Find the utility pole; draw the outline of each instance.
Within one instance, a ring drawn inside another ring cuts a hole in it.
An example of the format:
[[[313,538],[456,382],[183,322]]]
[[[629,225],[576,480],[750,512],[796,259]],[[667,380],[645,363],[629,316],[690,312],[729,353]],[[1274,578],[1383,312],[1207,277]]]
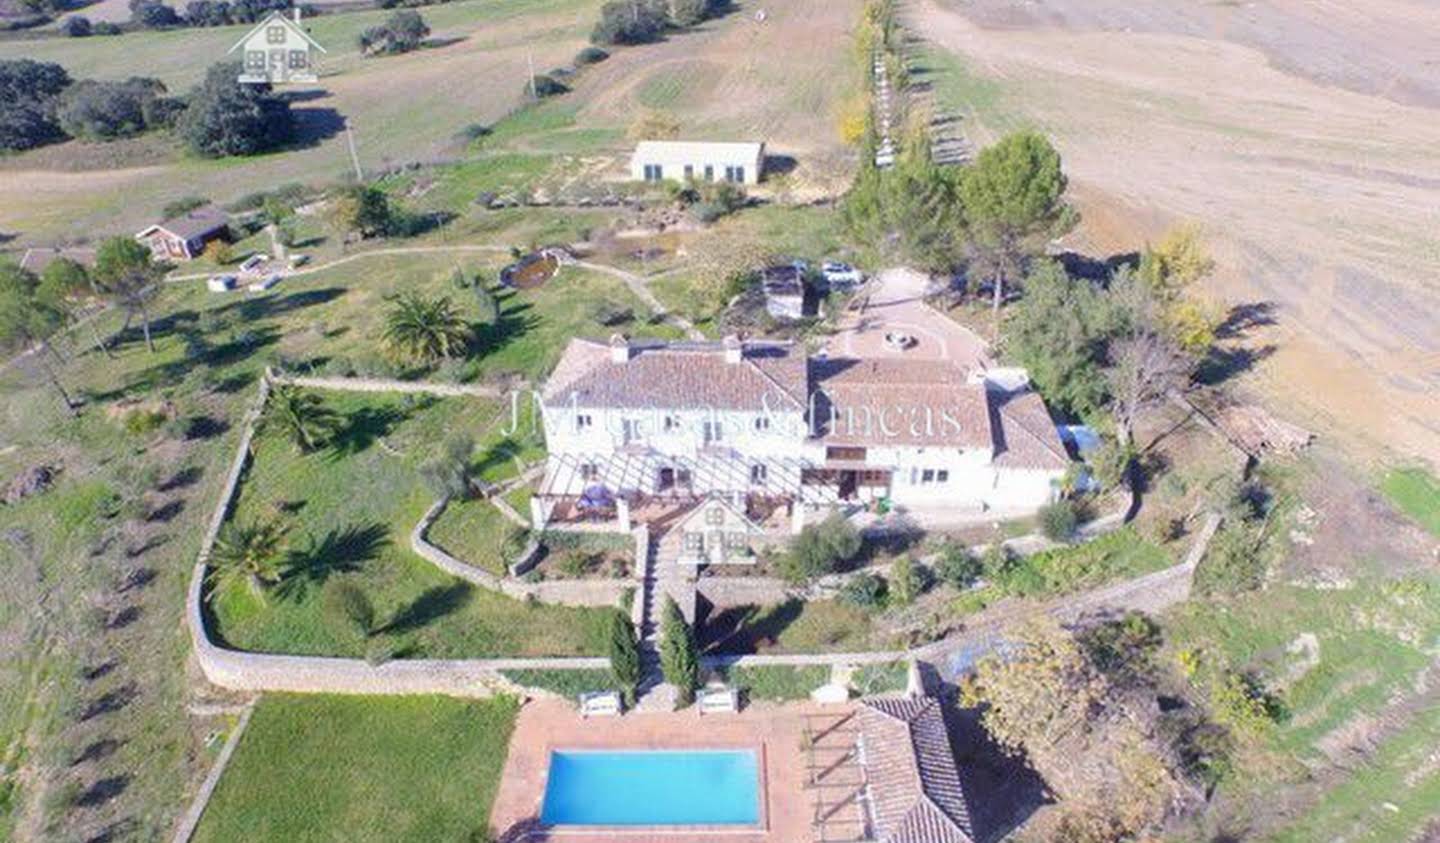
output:
[[[533,60],[533,50],[527,47],[527,64],[529,76],[528,83],[531,93],[532,101],[538,101],[538,94],[536,88],[534,63]]]
[[[351,128],[347,121],[345,130],[348,148],[356,176],[357,182],[363,183],[364,179],[363,172],[359,160]]]

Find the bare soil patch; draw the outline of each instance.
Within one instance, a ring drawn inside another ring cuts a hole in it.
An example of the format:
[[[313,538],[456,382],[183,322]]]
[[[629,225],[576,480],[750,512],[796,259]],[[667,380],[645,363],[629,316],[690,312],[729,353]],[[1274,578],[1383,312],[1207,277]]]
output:
[[[1208,293],[1232,305],[1265,305],[1272,313],[1240,341],[1233,382],[1269,399],[1287,418],[1332,438],[1353,458],[1416,455],[1440,463],[1440,284],[1434,268],[1440,261],[1440,185],[1440,111],[1399,103],[1407,74],[1383,91],[1357,94],[1279,69],[1271,56],[1243,45],[1256,15],[1284,14],[1371,45],[1368,64],[1357,58],[1344,65],[1357,80],[1380,79],[1411,45],[1432,45],[1440,27],[1434,8],[1399,0],[1346,10],[1331,4],[1266,3],[1125,11],[1119,3],[1050,3],[1020,7],[993,0],[962,6],[926,0],[911,7],[913,29],[935,47],[959,57],[967,80],[950,92],[971,141],[980,144],[1026,124],[1049,133],[1061,150],[1084,221],[1069,246],[1101,256],[1132,251],[1178,220],[1200,222],[1220,266]],[[1325,56],[1324,37],[1275,28],[1293,62],[1307,67]],[[1433,66],[1417,60],[1406,65],[1421,83],[1437,84]],[[1004,23],[1009,29],[983,29],[969,15],[985,23]]]

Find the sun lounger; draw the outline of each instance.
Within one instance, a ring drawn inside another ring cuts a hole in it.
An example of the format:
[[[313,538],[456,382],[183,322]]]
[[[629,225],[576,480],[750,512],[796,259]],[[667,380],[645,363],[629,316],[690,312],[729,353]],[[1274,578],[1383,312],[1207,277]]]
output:
[[[736,713],[739,709],[738,693],[735,689],[724,686],[715,686],[701,689],[697,696],[697,705],[700,715],[722,713]]]
[[[605,692],[594,692],[581,694],[578,699],[582,717],[601,716],[619,716],[622,712],[622,707],[620,693],[612,691]]]

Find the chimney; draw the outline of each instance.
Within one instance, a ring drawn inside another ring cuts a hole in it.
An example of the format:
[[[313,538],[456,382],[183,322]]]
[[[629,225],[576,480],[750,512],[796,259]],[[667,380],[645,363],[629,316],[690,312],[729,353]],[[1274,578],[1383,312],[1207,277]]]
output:
[[[724,352],[725,362],[733,364],[737,364],[741,362],[743,358],[743,343],[739,335],[733,334],[725,336],[722,340],[722,348]]]
[[[301,5],[296,5],[293,10],[294,22],[299,25],[301,21],[302,14]]]
[[[630,342],[626,336],[617,332],[611,336],[609,342],[612,362],[621,363],[628,362],[631,357],[631,347]]]

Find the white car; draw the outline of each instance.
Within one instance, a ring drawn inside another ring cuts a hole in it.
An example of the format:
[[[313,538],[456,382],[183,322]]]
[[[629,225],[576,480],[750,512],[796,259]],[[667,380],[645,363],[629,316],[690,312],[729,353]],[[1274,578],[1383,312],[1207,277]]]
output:
[[[864,281],[864,276],[858,269],[846,263],[835,261],[829,261],[822,264],[821,273],[828,285],[834,288],[849,288],[857,286]]]
[[[215,292],[225,292],[234,289],[238,279],[233,275],[217,275],[210,277],[207,281],[207,286],[210,291]]]
[[[275,273],[267,276],[260,280],[250,283],[247,289],[252,292],[263,292],[268,290],[280,282],[281,278],[281,274]]]

